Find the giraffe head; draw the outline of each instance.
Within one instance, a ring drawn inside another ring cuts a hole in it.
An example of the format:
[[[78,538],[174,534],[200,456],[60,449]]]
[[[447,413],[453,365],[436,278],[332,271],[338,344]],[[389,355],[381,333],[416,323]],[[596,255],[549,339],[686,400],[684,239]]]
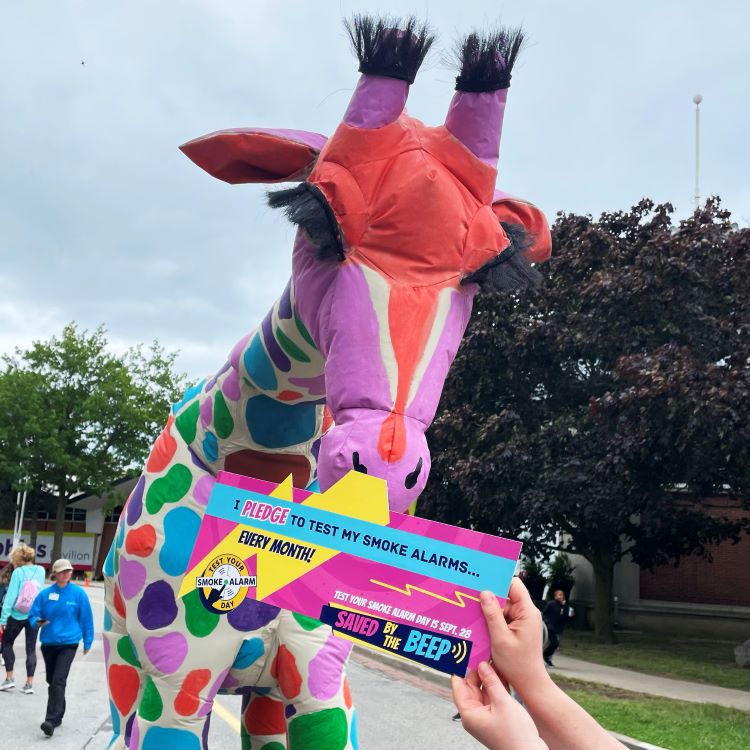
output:
[[[410,85],[433,40],[427,29],[411,19],[402,24],[357,17],[347,26],[362,73],[341,124],[330,139],[305,131],[254,129],[225,130],[188,142],[181,149],[204,170],[228,182],[298,182],[298,186],[270,193],[270,205],[283,208],[299,229],[294,246],[292,283],[294,307],[325,359],[326,401],[336,424],[323,438],[318,459],[318,479],[324,491],[351,468],[387,479],[391,508],[404,512],[424,489],[431,464],[424,432],[432,422],[447,373],[467,325],[474,295],[480,290],[511,290],[535,285],[537,276],[532,264],[548,259],[551,245],[548,225],[542,213],[530,204],[495,189],[501,131],[511,71],[523,39],[519,30],[500,30],[487,36],[468,35],[460,46],[460,73],[444,124],[430,128],[406,114],[405,106]]]

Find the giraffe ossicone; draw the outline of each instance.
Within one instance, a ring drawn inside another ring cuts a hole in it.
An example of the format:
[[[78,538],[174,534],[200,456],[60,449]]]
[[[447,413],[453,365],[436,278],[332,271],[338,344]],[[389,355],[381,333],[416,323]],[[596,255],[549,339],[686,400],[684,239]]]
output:
[[[357,748],[356,715],[344,670],[351,645],[335,636],[327,625],[248,599],[224,616],[205,609],[196,591],[177,597],[217,471],[224,469],[263,480],[270,489],[290,476],[300,489],[317,482],[324,492],[352,469],[386,480],[390,507],[405,512],[425,488],[431,461],[424,433],[433,420],[444,381],[469,320],[474,296],[482,290],[521,290],[537,283],[533,265],[549,257],[551,242],[546,218],[533,205],[496,190],[497,160],[512,68],[522,43],[521,31],[501,29],[489,35],[468,35],[459,48],[457,88],[443,125],[430,128],[404,113],[409,88],[434,39],[428,28],[411,19],[398,23],[356,16],[347,26],[362,74],[340,125],[330,138],[305,131],[261,128],[222,130],[182,145],[185,155],[211,174],[230,183],[299,183],[270,194],[269,201],[298,225],[289,284],[258,327],[240,339],[213,376],[191,388],[174,408],[126,505],[106,565],[105,650],[114,733],[111,748],[193,750],[206,747],[212,703],[219,690],[243,694],[243,748],[336,749]]]

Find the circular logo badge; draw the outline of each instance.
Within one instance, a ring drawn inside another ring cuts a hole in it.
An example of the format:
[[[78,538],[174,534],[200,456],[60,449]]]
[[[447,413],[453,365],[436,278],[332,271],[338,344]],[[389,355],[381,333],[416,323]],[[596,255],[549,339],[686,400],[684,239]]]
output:
[[[228,612],[235,608],[245,599],[249,587],[256,585],[256,576],[250,576],[243,560],[235,555],[223,554],[212,559],[206,567],[202,575],[196,578],[196,584],[201,602],[209,611],[219,614]]]

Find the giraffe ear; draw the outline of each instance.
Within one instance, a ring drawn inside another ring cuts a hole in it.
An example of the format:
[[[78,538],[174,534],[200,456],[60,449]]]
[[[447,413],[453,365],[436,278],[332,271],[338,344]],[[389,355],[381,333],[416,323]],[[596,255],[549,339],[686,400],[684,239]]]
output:
[[[313,168],[320,152],[327,140],[326,136],[305,131],[277,129],[245,128],[219,131],[194,139],[179,147],[193,162],[213,176],[231,184],[248,183],[272,183],[304,180]]]
[[[542,211],[532,204],[496,189],[492,208],[501,223],[509,225],[519,225],[526,230],[526,246],[523,252],[524,258],[530,263],[539,263],[548,260],[551,256],[552,239],[548,223]]]

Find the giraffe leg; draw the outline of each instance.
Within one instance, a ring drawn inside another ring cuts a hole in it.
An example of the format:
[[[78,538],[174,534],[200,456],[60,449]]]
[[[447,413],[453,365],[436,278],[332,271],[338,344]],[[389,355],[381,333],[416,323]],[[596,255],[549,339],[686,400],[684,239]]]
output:
[[[241,730],[242,750],[287,750],[286,735],[285,708],[283,699],[278,690],[264,690],[254,689],[251,694],[243,696]]]
[[[334,635],[330,627],[310,618],[282,610],[278,630],[278,649],[272,670],[285,701],[285,717],[287,724],[287,741],[289,750],[358,750],[356,718],[345,674],[345,666],[351,650],[351,643]]]

